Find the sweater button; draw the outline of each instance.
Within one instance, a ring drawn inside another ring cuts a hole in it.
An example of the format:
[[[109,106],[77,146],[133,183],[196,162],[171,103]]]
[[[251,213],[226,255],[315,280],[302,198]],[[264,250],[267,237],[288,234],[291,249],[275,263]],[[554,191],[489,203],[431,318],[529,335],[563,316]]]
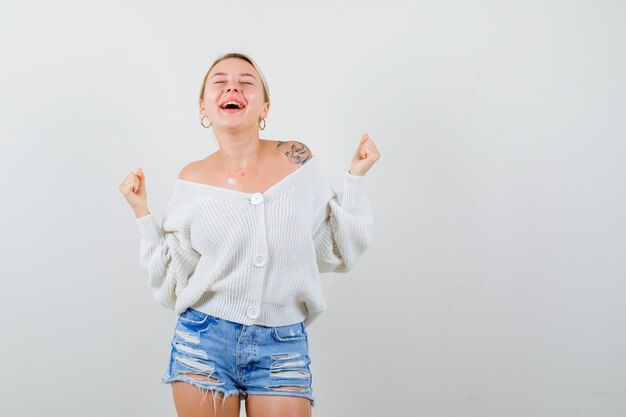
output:
[[[263,195],[260,193],[254,193],[250,198],[252,204],[257,205],[261,204],[263,200]]]
[[[258,307],[253,305],[248,307],[247,314],[249,317],[254,319],[258,317],[259,315],[259,309]]]
[[[266,259],[264,255],[256,255],[253,262],[255,266],[260,267],[264,265],[265,265],[265,259]]]

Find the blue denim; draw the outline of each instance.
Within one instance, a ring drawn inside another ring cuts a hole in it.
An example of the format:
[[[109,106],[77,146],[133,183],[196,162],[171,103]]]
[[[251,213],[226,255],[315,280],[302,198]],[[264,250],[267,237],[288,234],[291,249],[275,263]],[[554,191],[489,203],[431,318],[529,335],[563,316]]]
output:
[[[250,394],[293,396],[309,398],[313,408],[315,404],[311,383],[312,378],[309,366],[311,362],[308,352],[308,336],[303,322],[284,326],[270,327],[258,325],[244,325],[209,315],[195,309],[189,308],[179,316],[171,344],[172,348],[167,372],[162,376],[161,383],[169,383],[176,381],[182,381],[213,392],[213,396],[220,392],[226,397],[232,395],[246,396]],[[300,387],[303,390],[286,390],[278,387]]]

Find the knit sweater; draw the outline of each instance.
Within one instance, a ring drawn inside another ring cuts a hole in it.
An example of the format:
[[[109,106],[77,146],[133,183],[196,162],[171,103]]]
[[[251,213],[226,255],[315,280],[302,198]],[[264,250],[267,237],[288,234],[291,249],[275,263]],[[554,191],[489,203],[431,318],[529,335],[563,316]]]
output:
[[[185,180],[177,178],[162,222],[158,223],[151,213],[136,219],[140,234],[140,264],[148,273],[148,280],[156,301],[180,314],[190,307],[214,316],[246,325],[280,326],[302,322],[307,326],[327,309],[319,274],[327,272],[348,272],[371,244],[373,219],[369,201],[364,192],[365,177],[345,173],[343,192],[336,193],[322,174],[317,158],[314,157],[262,193],[248,193]]]

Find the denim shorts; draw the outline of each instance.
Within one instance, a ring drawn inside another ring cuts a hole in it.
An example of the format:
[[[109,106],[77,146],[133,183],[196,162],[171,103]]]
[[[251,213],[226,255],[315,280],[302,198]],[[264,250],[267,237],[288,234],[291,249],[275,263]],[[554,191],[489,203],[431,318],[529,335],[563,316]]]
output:
[[[241,395],[245,397],[250,394],[292,396],[308,398],[315,407],[315,400],[312,389],[312,378],[309,366],[311,362],[308,351],[308,335],[302,322],[285,326],[269,327],[258,325],[245,325],[209,315],[194,309],[189,308],[179,316],[175,327],[168,369],[161,379],[161,383],[170,383],[174,381],[182,381],[213,392],[213,396],[219,392],[223,393],[225,398],[231,395]],[[293,387],[291,391],[283,388]]]

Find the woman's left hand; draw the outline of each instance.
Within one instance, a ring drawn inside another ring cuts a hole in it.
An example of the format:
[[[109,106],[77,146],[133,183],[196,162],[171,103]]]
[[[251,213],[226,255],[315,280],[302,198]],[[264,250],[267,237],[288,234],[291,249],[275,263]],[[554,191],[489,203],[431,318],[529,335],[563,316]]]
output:
[[[366,133],[361,137],[359,145],[353,157],[349,173],[353,175],[363,176],[380,157],[380,154],[374,143],[367,133]]]

